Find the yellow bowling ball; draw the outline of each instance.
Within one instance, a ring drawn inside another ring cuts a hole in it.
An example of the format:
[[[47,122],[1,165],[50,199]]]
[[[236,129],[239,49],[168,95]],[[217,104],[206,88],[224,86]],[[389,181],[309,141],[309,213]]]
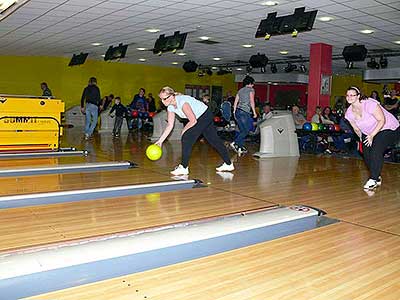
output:
[[[151,144],[153,145],[149,145],[146,150],[146,155],[150,160],[155,161],[161,158],[162,154],[162,148],[155,144]]]

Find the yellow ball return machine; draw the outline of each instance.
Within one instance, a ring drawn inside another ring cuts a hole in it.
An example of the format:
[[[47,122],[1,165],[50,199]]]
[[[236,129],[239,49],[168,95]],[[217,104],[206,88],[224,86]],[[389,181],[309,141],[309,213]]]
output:
[[[0,95],[0,158],[18,158],[44,156],[83,155],[87,155],[86,151],[77,151],[73,148],[68,148],[64,149],[60,148],[60,137],[63,133],[63,129],[61,123],[61,115],[65,109],[65,104],[59,99],[54,99],[46,97],[41,97],[21,95]]]

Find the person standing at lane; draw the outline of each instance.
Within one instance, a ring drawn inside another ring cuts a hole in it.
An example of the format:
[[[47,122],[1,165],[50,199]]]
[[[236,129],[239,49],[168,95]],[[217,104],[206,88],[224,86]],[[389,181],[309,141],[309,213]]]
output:
[[[96,126],[97,125],[98,117],[99,106],[101,102],[100,91],[99,87],[97,85],[97,80],[94,76],[89,79],[88,85],[83,91],[81,99],[81,112],[86,115],[85,128],[85,139],[89,139],[91,137]]]
[[[244,145],[244,141],[249,132],[251,128],[252,123],[252,119],[258,117],[255,108],[255,101],[254,80],[251,76],[246,76],[243,81],[243,88],[240,89],[237,94],[234,103],[233,112],[239,128],[239,133],[236,137],[234,141],[230,145],[233,150],[240,154],[243,153],[247,153],[247,149]]]

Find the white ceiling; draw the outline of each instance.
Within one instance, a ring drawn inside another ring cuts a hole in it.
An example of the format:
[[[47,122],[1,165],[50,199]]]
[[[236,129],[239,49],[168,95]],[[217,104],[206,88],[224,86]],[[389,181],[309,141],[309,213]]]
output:
[[[288,56],[298,56],[309,57],[309,43],[326,43],[333,46],[333,55],[342,54],[343,47],[355,43],[365,45],[367,49],[388,49],[400,51],[400,44],[393,43],[400,40],[400,0],[305,0],[301,1],[285,0],[277,0],[279,4],[272,7],[260,5],[264,1],[244,0],[225,1],[211,0],[32,0],[0,22],[0,55],[72,56],[81,52],[89,52],[89,59],[100,59],[110,45],[129,44],[127,55],[123,61],[130,63],[141,63],[153,65],[171,65],[175,60],[180,66],[189,59],[203,65],[221,64],[230,63],[236,60],[248,61],[249,57],[258,52],[266,54],[270,60],[279,60],[285,57],[278,51],[289,50]],[[335,19],[327,22],[316,20],[312,31],[301,33],[294,39],[290,35],[274,36],[268,41],[254,38],[259,23],[268,13],[277,12],[279,16],[293,14],[295,8],[304,6],[307,11],[318,9],[317,17],[329,16]],[[149,51],[138,51],[137,46],[151,49],[160,34],[172,35],[175,31],[189,32],[184,49],[186,56],[169,53],[158,56]],[[209,45],[197,43],[200,36],[208,36],[219,44]],[[389,67],[400,67],[400,56],[388,57]],[[334,71],[339,72],[343,71],[345,64],[343,60],[333,61]],[[161,32],[155,33],[145,32],[149,28],[159,28]],[[241,44],[254,44],[254,48],[244,49]],[[374,30],[373,34],[359,33],[364,29]],[[366,62],[354,64],[360,68],[365,68]],[[212,57],[220,57],[221,61],[215,62]],[[91,46],[95,42],[103,44],[100,46]],[[145,58],[147,62],[140,62],[138,58]],[[278,65],[280,71],[285,65]]]

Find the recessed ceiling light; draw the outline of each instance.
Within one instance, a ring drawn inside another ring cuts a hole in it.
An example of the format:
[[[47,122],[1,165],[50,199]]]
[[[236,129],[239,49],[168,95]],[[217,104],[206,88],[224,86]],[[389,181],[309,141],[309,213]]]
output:
[[[140,51],[144,51],[148,49],[143,47],[137,47],[139,48],[135,48]]]
[[[218,61],[220,61],[222,59],[218,57],[214,57],[213,60]]]
[[[288,51],[284,50],[283,51],[279,51],[280,54],[285,55],[289,53]]]
[[[260,5],[269,6],[274,6],[279,4],[279,2],[275,1],[265,1],[259,4],[262,4]]]
[[[156,33],[160,31],[160,29],[154,28],[151,28],[144,30],[151,33]]]
[[[363,30],[359,31],[364,34],[371,34],[375,31],[368,29]]]
[[[244,69],[240,68],[236,68],[237,71],[242,71]]]
[[[180,56],[184,56],[187,54],[183,52],[179,52],[179,53],[176,54]]]
[[[396,41],[393,41],[395,42],[393,43],[400,44],[400,40]]]
[[[177,62],[172,62],[171,64],[176,65],[180,64]]]
[[[200,37],[199,38],[199,39],[204,40],[208,40],[211,38],[207,36],[202,36]]]
[[[247,48],[251,48],[255,46],[251,44],[250,44],[243,44],[242,47]]]
[[[323,16],[325,17],[320,17],[317,19],[323,22],[328,22],[333,20],[333,18],[328,16]]]
[[[144,58],[139,58],[138,60],[142,62],[145,62],[147,60]]]
[[[90,44],[94,46],[99,46],[103,44],[101,43],[96,43],[98,42]]]

